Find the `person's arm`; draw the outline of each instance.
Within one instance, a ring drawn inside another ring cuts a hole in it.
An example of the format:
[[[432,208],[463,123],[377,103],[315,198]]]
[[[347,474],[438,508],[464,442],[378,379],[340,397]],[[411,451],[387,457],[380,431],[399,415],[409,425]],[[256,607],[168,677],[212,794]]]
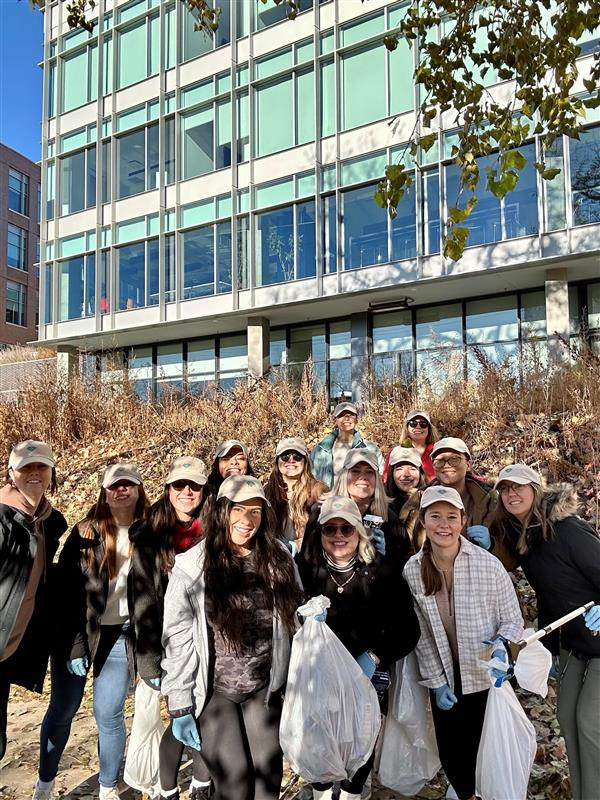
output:
[[[379,658],[382,669],[387,669],[391,664],[407,655],[414,650],[420,636],[420,626],[409,587],[399,570],[393,569],[381,578],[381,585],[373,615],[373,642],[370,648]]]
[[[186,583],[175,569],[171,575],[165,596],[162,641],[164,652],[162,663],[163,672],[162,692],[168,699],[169,712],[173,716],[182,716],[192,712],[194,705],[194,686],[199,663],[199,655],[193,639],[194,610]]]
[[[502,530],[498,524],[492,523],[489,529],[491,541],[491,546],[488,552],[495,556],[503,565],[508,572],[514,571],[519,565],[518,555],[514,541],[507,536],[502,534]]]
[[[84,561],[86,548],[92,546],[92,540],[85,539],[80,535],[79,526],[75,525],[68,537],[60,553],[56,578],[59,589],[58,607],[61,621],[58,637],[58,649],[66,661],[89,656],[86,627],[87,619],[87,596],[85,566]]]
[[[388,520],[381,525],[385,535],[385,544],[386,548],[385,555],[386,559],[398,566],[400,571],[403,569],[411,554],[412,544],[405,525],[401,523],[397,515],[393,509],[389,508],[388,513]]]
[[[413,597],[414,608],[420,628],[420,636],[416,645],[415,650],[422,679],[421,684],[430,689],[437,689],[448,684],[446,678],[442,661],[428,615],[421,607],[416,596],[418,590],[423,590],[418,586],[418,582],[412,571],[410,561],[408,567],[404,571],[404,576]]]
[[[600,538],[594,529],[585,521],[577,517],[573,517],[561,523],[570,529],[562,534],[566,540],[569,553],[574,564],[588,582],[593,586],[596,591],[600,592]]]
[[[161,667],[162,651],[161,633],[162,629],[162,600],[157,593],[157,584],[163,577],[157,573],[158,566],[156,550],[145,542],[134,543],[131,565],[131,573],[133,604],[133,619],[136,637],[136,663],[139,676],[144,679],[160,678],[162,673]]]
[[[521,611],[515,589],[511,579],[506,571],[494,564],[496,575],[496,588],[498,600],[499,623],[498,627],[497,634],[510,641],[517,641],[522,638],[524,625]]]

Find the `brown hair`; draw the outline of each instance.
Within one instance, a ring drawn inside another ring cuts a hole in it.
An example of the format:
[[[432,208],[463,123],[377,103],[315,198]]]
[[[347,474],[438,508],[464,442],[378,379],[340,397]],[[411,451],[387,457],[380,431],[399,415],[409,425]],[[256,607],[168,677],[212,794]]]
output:
[[[426,445],[435,443],[441,439],[441,436],[435,425],[431,421],[428,424],[428,435],[426,441]],[[406,419],[403,424],[402,430],[400,438],[402,446],[412,446],[412,441],[410,438],[408,431],[408,422]],[[419,416],[421,415],[416,415],[413,419]],[[408,439],[409,444],[406,443]]]
[[[289,516],[295,530],[296,538],[302,537],[307,523],[312,504],[328,489],[326,485],[315,478],[312,472],[308,458],[304,457],[303,471],[291,488],[291,495],[288,496],[288,487],[280,472],[278,458],[272,469],[265,487],[265,493],[275,513],[278,525],[283,526],[287,517]]]
[[[150,507],[147,513],[147,527],[152,537],[152,542],[157,551],[159,557],[160,569],[163,574],[169,574],[174,565],[176,553],[174,543],[178,518],[171,502],[169,493],[170,485],[166,484],[163,491],[163,495]],[[192,520],[199,518],[204,504],[205,496],[203,487],[202,496],[197,506],[190,514]]]
[[[434,562],[430,539],[426,536],[425,540],[422,547],[421,572],[421,576],[424,587],[424,594],[427,596],[434,595],[443,588],[443,582],[439,571]],[[425,528],[424,519],[426,509],[419,512],[419,520]],[[463,528],[466,521],[465,511],[461,511],[461,516],[463,520]]]
[[[541,540],[546,541],[552,540],[554,533],[552,524],[547,515],[548,509],[548,499],[554,494],[551,490],[532,483],[530,485],[534,492],[533,504],[529,515],[522,523],[513,515],[505,509],[501,496],[497,505],[493,523],[500,543],[510,540],[510,549],[515,548],[520,555],[529,553],[530,543],[527,534],[527,528],[533,524],[538,524],[541,529]],[[521,525],[521,530],[517,535],[510,521],[515,521]]]

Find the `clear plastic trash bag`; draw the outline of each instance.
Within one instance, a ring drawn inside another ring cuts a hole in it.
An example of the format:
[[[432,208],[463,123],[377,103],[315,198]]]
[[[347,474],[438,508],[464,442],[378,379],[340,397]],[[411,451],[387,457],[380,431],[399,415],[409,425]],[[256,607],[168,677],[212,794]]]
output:
[[[421,678],[416,655],[413,651],[394,666],[388,705],[388,715],[385,721],[382,737],[378,770],[380,780],[383,785],[405,796],[416,795],[425,784],[435,776],[441,766],[436,742],[428,690],[419,683]]]
[[[545,698],[548,691],[548,677],[552,662],[552,653],[538,640],[528,645],[521,650],[516,660],[514,671],[515,676],[520,687],[529,691],[539,694]],[[523,639],[534,633],[534,629],[525,629]]]
[[[331,605],[328,597],[318,596],[299,608],[298,613],[307,619],[293,638],[288,678],[280,726],[280,742],[285,757],[293,770],[308,782],[333,782],[353,777],[357,770],[366,763],[374,749],[380,727],[381,717],[376,691],[356,661],[326,623],[316,621],[313,617]]]
[[[149,686],[141,679],[136,686],[135,697],[134,714],[124,771],[124,781],[133,788],[152,797],[160,795],[159,768],[159,746],[164,730],[164,726],[161,716],[160,700],[161,696],[159,691]]]

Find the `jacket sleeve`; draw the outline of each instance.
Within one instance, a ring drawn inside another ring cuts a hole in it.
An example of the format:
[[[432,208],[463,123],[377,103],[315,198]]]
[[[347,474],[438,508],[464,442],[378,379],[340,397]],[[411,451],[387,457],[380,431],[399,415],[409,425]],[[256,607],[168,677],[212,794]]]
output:
[[[406,563],[411,554],[411,541],[407,531],[405,525],[401,523],[395,512],[390,508],[388,514],[388,520],[381,525],[385,535],[386,551],[385,557],[392,563],[398,566],[400,572]]]
[[[600,538],[594,529],[579,517],[573,517],[568,520],[569,524],[567,539],[570,554],[574,564],[581,573],[589,582],[597,592],[600,592]],[[564,520],[563,525],[568,521]]]
[[[164,650],[164,657],[162,661],[163,675],[161,691],[167,697],[169,712],[174,716],[179,716],[185,713],[191,713],[194,706],[194,689],[196,676],[199,665],[199,657],[193,638],[194,618],[195,612],[186,583],[175,569],[171,575],[165,596],[162,642]]]
[[[506,571],[494,564],[497,577],[495,581],[498,601],[499,624],[497,634],[511,641],[517,641],[522,638],[524,625],[523,624],[523,618],[514,586],[510,577]]]
[[[380,619],[373,619],[374,642],[371,648],[381,661],[380,668],[385,670],[393,663],[409,654],[416,647],[420,634],[420,624],[414,609],[412,596],[407,583],[402,576],[399,570],[390,570],[382,584],[379,601],[379,607]]]
[[[131,571],[133,602],[133,616],[136,638],[136,658],[138,675],[143,678],[155,678],[161,676],[162,643],[161,636],[163,618],[162,611],[162,600],[157,589],[157,582],[161,580],[161,575],[156,573],[158,567],[155,549],[141,542],[134,545],[131,566]]]
[[[491,544],[490,553],[498,558],[508,572],[512,572],[519,566],[519,562],[516,550],[509,540],[506,536],[502,537],[501,532],[497,525],[493,524],[490,527]]]
[[[59,588],[58,603],[62,622],[58,636],[58,652],[65,660],[69,660],[89,655],[86,629],[87,613],[87,602],[86,579],[82,562],[81,538],[77,524],[72,530],[63,547],[59,557],[57,575],[57,584]]]
[[[412,582],[410,573],[405,568],[404,575],[413,595],[414,607],[420,628],[420,636],[415,649],[422,679],[420,684],[431,689],[436,689],[448,683],[428,615],[421,608],[415,596],[415,588]]]

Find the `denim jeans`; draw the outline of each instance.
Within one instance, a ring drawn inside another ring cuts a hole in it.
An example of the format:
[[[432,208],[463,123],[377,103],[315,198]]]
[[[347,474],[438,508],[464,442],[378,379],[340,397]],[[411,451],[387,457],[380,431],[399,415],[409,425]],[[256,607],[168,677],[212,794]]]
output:
[[[99,781],[101,786],[108,787],[116,786],[125,751],[126,735],[124,716],[124,704],[130,682],[130,677],[126,652],[126,635],[121,635],[112,648],[98,675],[94,678],[93,693],[93,710],[99,734]],[[56,776],[60,759],[68,741],[72,721],[81,703],[85,685],[85,678],[69,674],[65,663],[53,659],[51,666],[51,693],[50,704],[41,726],[40,757],[39,777],[44,781],[53,780]]]

